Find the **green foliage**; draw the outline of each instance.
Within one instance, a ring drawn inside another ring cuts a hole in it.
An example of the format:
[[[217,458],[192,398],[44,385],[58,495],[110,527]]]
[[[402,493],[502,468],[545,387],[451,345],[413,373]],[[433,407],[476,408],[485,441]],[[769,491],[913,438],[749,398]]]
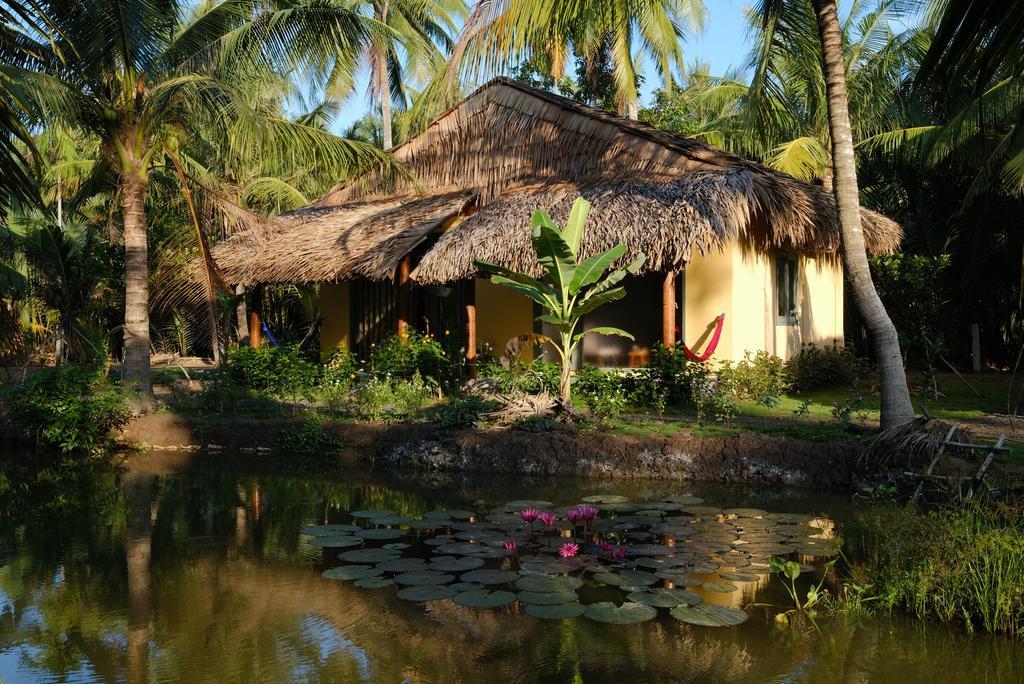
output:
[[[720,364],[717,372],[720,379],[731,387],[736,398],[747,401],[754,401],[770,408],[776,406],[789,388],[789,381],[782,359],[768,352],[763,350],[753,354],[746,352],[743,360],[734,364],[726,360]]]
[[[627,404],[627,398],[621,377],[613,372],[605,372],[588,363],[577,376],[577,391],[584,399],[593,416],[603,423],[616,418],[622,414]]]
[[[89,453],[108,445],[113,431],[127,424],[131,414],[126,401],[126,396],[120,387],[113,384],[101,371],[78,366],[68,366],[60,368],[41,370],[23,382],[6,387],[2,395],[10,419],[24,439],[46,449],[57,449],[64,453],[80,452]]]
[[[446,350],[440,339],[432,334],[422,334],[411,330],[405,337],[393,335],[371,350],[370,368],[373,372],[400,378],[410,378],[417,373],[443,387],[450,388],[456,387],[461,383],[462,363],[462,355]]]
[[[860,525],[864,528],[868,558],[867,579],[879,604],[886,608],[902,608],[919,617],[963,624],[966,628],[1024,636],[1024,509],[1003,506],[995,509],[977,507],[944,509],[923,514],[903,509],[886,509],[861,518]]]
[[[867,413],[863,406],[863,396],[857,396],[856,398],[848,397],[842,405],[839,401],[833,402],[831,413],[832,419],[847,427],[850,426],[854,418],[863,423],[867,418]]]
[[[935,347],[939,342],[943,314],[948,309],[949,297],[945,284],[947,271],[951,263],[951,255],[928,256],[896,253],[872,258],[872,279],[899,334],[901,347],[907,357],[908,364],[915,364],[924,368],[932,368],[935,354],[942,352]]]
[[[243,346],[229,350],[226,354],[220,370],[221,380],[234,385],[273,395],[308,398],[323,379],[324,373],[322,366],[312,360],[296,345],[284,345],[277,347],[265,346],[257,347]]]
[[[479,425],[486,414],[496,410],[501,406],[498,402],[470,394],[465,396],[455,396],[450,398],[440,411],[437,419],[440,426],[446,428],[467,428]]]
[[[870,367],[866,361],[856,356],[851,348],[837,346],[825,347],[810,344],[802,346],[800,353],[785,362],[784,373],[789,379],[794,390],[806,391],[823,387],[854,386],[869,373]]]
[[[607,251],[580,261],[579,254],[590,204],[580,196],[574,202],[565,226],[561,228],[543,211],[536,212],[531,219],[533,248],[549,282],[543,282],[525,274],[517,273],[496,264],[475,260],[475,265],[483,271],[492,273],[492,282],[509,287],[540,304],[544,312],[537,320],[553,326],[558,331],[559,341],[547,340],[560,356],[561,368],[559,392],[563,402],[571,402],[571,366],[574,351],[587,334],[613,334],[633,339],[632,335],[618,328],[598,327],[576,332],[583,317],[606,303],[625,297],[625,289],[618,284],[628,275],[637,273],[646,258],[643,253],[623,268],[609,270],[625,256],[626,248],[620,244]]]
[[[353,393],[354,410],[357,416],[364,420],[394,422],[400,422],[416,417],[426,402],[436,394],[436,384],[425,381],[418,371],[414,371],[412,379],[393,378],[388,376],[374,377],[356,387]]]
[[[287,454],[289,464],[305,469],[321,469],[336,466],[339,454],[344,445],[343,441],[323,427],[322,422],[315,420],[307,420],[298,428],[282,431],[278,443],[278,448]]]
[[[323,398],[329,401],[340,401],[347,396],[358,377],[359,365],[354,354],[347,348],[339,347],[331,356],[327,363],[323,367],[321,383],[321,387]]]
[[[481,364],[478,370],[480,376],[496,381],[500,390],[505,393],[520,391],[530,394],[534,394],[546,391],[551,394],[558,394],[560,370],[559,365],[540,359],[535,359],[529,363],[525,363],[517,361],[510,364],[507,368],[497,361],[492,359]]]

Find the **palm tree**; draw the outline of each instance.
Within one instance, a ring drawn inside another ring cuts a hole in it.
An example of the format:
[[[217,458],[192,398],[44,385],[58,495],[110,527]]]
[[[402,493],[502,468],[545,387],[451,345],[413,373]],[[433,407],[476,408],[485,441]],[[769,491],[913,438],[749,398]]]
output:
[[[113,172],[121,208],[125,254],[125,310],[123,332],[123,381],[144,395],[150,391],[149,252],[147,239],[146,200],[152,170],[178,160],[176,150],[202,127],[218,130],[238,147],[254,154],[283,156],[294,149],[314,150],[324,164],[341,168],[383,160],[367,146],[338,139],[319,130],[254,110],[242,95],[243,88],[257,88],[261,76],[295,64],[325,65],[335,58],[347,62],[380,30],[350,8],[314,0],[307,3],[271,7],[249,0],[223,0],[189,12],[180,0],[100,0],[63,6],[53,20],[57,37],[36,68],[20,72],[37,102],[54,121],[98,136],[104,162]],[[61,56],[74,52],[75,59],[63,60]]]
[[[872,282],[860,218],[860,204],[852,129],[849,116],[848,93],[841,32],[835,0],[813,0],[817,21],[827,100],[834,180],[833,190],[840,218],[844,266],[855,302],[874,341],[881,388],[881,428],[886,429],[914,420],[914,410],[910,399],[897,331],[884,307]]]
[[[703,0],[569,0],[555,3],[544,0],[497,0],[477,3],[465,25],[453,54],[453,63],[471,75],[509,70],[535,54],[549,54],[553,77],[561,78],[570,47],[583,58],[597,54],[605,44],[609,46],[614,68],[618,111],[634,119],[637,115],[637,56],[647,55],[652,58],[659,74],[668,86],[673,82],[672,69],[683,70],[683,59],[680,44],[688,30],[699,31],[703,26],[705,11]]]

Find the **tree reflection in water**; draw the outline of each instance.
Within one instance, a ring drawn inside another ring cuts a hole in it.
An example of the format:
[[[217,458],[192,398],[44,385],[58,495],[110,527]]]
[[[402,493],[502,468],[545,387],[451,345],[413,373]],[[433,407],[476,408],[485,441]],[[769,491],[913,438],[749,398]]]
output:
[[[347,510],[374,507],[413,517],[438,507],[481,509],[496,502],[529,496],[571,503],[583,492],[617,491],[643,499],[679,492],[672,483],[595,483],[452,478],[383,477],[354,471],[337,480],[297,478],[196,466],[176,474],[136,468],[116,475],[117,495],[66,520],[25,520],[4,532],[0,588],[0,680],[233,681],[448,682],[503,681],[760,682],[771,680],[830,681],[1020,681],[1024,652],[1018,644],[888,620],[824,620],[820,634],[778,633],[761,612],[739,627],[717,630],[688,626],[665,616],[645,624],[616,626],[579,619],[550,623],[526,616],[518,606],[476,611],[444,600],[423,605],[397,600],[393,588],[366,590],[320,578],[324,559],[298,531],[305,525],[335,521]],[[708,487],[718,503],[841,514],[842,500]],[[750,582],[739,591],[719,597],[723,603],[777,601],[763,582]]]

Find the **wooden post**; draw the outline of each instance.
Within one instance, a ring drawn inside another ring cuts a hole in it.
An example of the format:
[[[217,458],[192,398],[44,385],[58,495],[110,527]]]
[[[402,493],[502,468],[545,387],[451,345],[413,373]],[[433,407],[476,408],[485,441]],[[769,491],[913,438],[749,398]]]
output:
[[[670,270],[665,275],[663,283],[663,311],[662,344],[666,347],[670,347],[674,345],[676,336],[676,295],[675,272]]]
[[[476,367],[477,332],[476,309],[476,295],[475,278],[471,278],[466,289],[465,300],[466,328],[466,347],[465,356],[467,364],[467,376],[471,379],[475,377]]]
[[[398,317],[397,328],[398,334],[403,341],[407,339],[411,313],[411,305],[410,257],[407,254],[400,262],[396,276]]]
[[[980,327],[978,323],[972,323],[970,326],[972,346],[972,367],[974,372],[980,372],[982,368],[980,333]]]
[[[250,346],[257,348],[261,346],[262,338],[262,323],[259,312],[255,308],[251,310],[249,318],[249,340]]]

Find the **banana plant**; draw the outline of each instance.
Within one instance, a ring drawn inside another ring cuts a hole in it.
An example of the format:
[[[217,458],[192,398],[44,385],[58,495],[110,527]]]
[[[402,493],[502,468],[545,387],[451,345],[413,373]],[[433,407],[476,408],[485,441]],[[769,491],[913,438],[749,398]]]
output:
[[[571,386],[572,360],[575,350],[587,334],[619,335],[634,340],[630,333],[615,327],[602,326],[580,331],[579,327],[584,316],[605,304],[623,298],[626,290],[619,284],[627,275],[637,273],[645,261],[645,255],[641,253],[625,267],[611,269],[625,254],[626,248],[622,243],[602,253],[580,260],[579,252],[591,204],[579,196],[574,202],[564,229],[560,228],[546,212],[534,212],[531,221],[533,248],[546,277],[538,279],[486,261],[474,260],[475,265],[482,271],[492,273],[491,282],[511,288],[540,304],[544,312],[536,320],[551,325],[558,332],[558,339],[545,338],[556,351],[561,362],[560,395],[564,407],[571,406]]]

